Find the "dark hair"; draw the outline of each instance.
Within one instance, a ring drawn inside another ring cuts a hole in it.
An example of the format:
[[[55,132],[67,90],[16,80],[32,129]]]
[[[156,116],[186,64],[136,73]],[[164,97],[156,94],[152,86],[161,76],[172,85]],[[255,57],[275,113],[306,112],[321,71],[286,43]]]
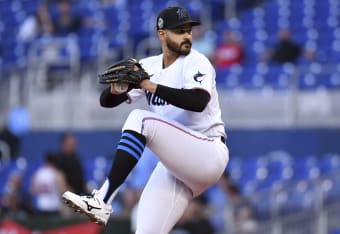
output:
[[[236,184],[230,183],[232,184],[228,184],[228,191],[234,194],[240,194],[240,190],[238,186]]]
[[[46,163],[53,164],[51,165],[57,166],[58,162],[57,159],[57,155],[56,157],[55,153],[48,151],[45,154],[45,158],[44,158]]]
[[[71,132],[66,132],[62,133],[59,140],[60,144],[63,144],[66,140],[68,137],[72,137],[75,135]]]

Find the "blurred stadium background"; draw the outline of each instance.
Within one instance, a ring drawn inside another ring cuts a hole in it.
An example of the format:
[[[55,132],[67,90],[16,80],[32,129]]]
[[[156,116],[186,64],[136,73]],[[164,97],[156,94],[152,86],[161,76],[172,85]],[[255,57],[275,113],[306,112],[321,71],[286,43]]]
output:
[[[134,0],[118,1],[102,0],[72,1],[73,13],[90,20],[91,24],[81,27],[78,32],[61,36],[43,37],[24,42],[18,38],[19,27],[25,19],[36,12],[41,2],[37,0],[0,0],[0,124],[7,127],[20,138],[20,149],[18,155],[10,155],[8,145],[0,140],[1,161],[0,168],[1,199],[5,193],[7,180],[13,171],[20,171],[23,176],[23,188],[27,190],[31,175],[41,164],[45,151],[57,149],[60,134],[65,131],[74,131],[79,143],[78,149],[84,168],[89,189],[101,183],[111,159],[111,155],[120,133],[120,129],[131,108],[146,107],[146,102],[131,106],[124,105],[110,111],[99,107],[98,96],[103,87],[96,82],[96,74],[113,61],[132,56],[140,58],[160,51],[155,32],[155,19],[159,11],[166,6],[179,4],[188,8],[192,15],[202,20],[203,26],[215,43],[220,41],[224,29],[238,31],[244,44],[245,58],[243,63],[227,69],[217,69],[217,81],[230,151],[230,162],[228,168],[231,180],[239,186],[242,195],[250,202],[254,215],[252,220],[256,227],[237,232],[216,231],[216,233],[331,234],[340,234],[340,130],[340,0],[180,0],[168,1],[146,0],[140,1]],[[259,60],[259,55],[276,42],[279,28],[289,28],[295,40],[316,52],[316,58],[312,61],[301,58],[295,63],[273,64]],[[28,215],[9,214],[2,210],[0,230],[8,231],[8,217],[35,230],[48,230],[48,225],[65,226],[70,219],[60,217],[61,225],[52,224],[56,219],[46,220]],[[114,215],[108,229],[122,234],[130,232],[117,231],[117,225],[129,225],[130,219]],[[50,14],[56,14],[55,2],[51,0],[49,7]],[[212,188],[206,195],[213,197],[217,188]],[[224,202],[224,198],[214,203]]]

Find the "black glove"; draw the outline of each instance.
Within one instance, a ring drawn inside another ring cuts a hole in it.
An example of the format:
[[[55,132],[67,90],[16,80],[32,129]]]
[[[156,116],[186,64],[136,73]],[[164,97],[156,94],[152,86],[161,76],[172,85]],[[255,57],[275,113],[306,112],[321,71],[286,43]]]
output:
[[[133,58],[128,58],[130,59],[120,61],[112,65],[101,74],[98,75],[99,83],[103,84],[120,83],[128,83],[130,88],[140,88],[140,82],[146,79],[149,79],[150,77],[147,72],[143,69],[141,65],[137,60]]]

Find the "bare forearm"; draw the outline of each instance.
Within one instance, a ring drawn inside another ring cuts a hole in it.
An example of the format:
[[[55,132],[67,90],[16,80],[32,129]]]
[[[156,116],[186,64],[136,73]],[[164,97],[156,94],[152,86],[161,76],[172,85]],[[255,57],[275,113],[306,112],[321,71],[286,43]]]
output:
[[[156,84],[151,81],[146,79],[147,80],[143,80],[140,84],[141,89],[143,89],[148,91],[152,93],[155,93],[157,89],[157,84]]]

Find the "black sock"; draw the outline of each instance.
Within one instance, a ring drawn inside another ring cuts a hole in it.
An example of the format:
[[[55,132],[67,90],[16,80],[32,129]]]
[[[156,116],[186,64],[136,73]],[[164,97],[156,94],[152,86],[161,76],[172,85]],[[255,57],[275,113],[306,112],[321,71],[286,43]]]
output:
[[[112,165],[111,169],[108,176],[109,183],[109,187],[107,192],[104,198],[104,202],[107,202],[114,191],[124,182],[126,178],[137,163],[143,152],[145,147],[146,140],[143,135],[136,132],[129,130],[125,130],[122,134],[119,144],[118,144],[116,153]]]

